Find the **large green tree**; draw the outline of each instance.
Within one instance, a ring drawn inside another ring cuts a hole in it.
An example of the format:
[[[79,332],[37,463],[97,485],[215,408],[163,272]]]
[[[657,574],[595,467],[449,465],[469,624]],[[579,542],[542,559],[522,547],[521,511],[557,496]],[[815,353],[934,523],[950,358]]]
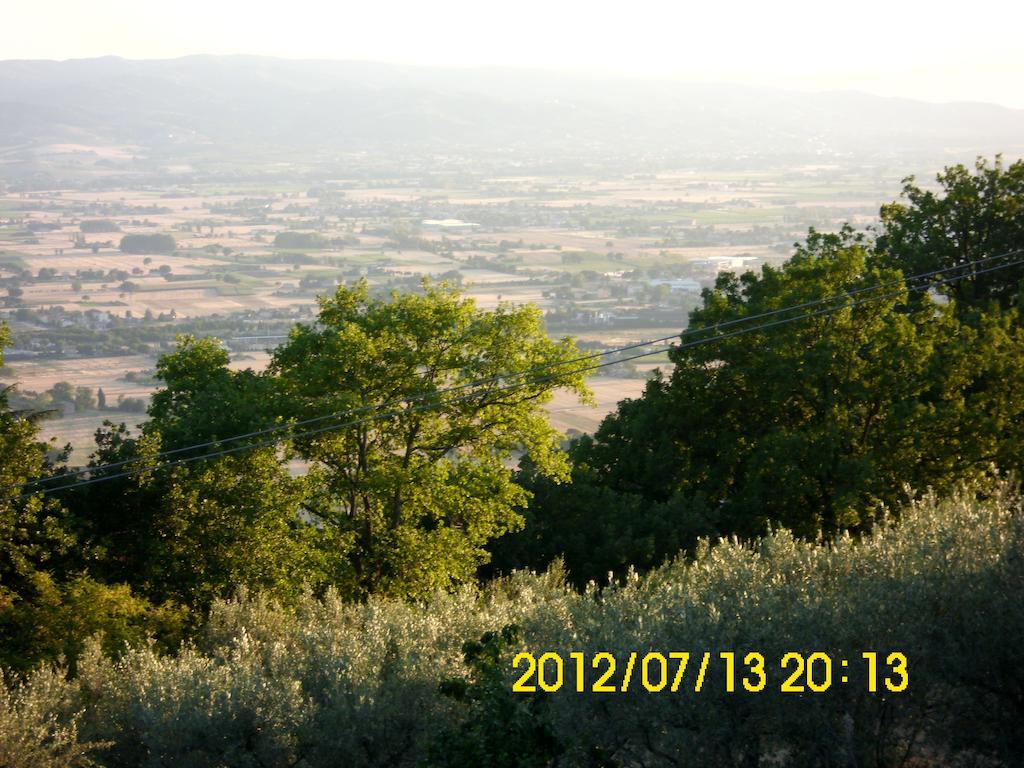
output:
[[[274,408],[272,400],[272,383],[268,377],[255,373],[250,369],[234,370],[229,367],[230,359],[228,353],[215,338],[198,338],[188,335],[178,336],[176,350],[161,357],[156,366],[155,376],[162,386],[152,397],[148,411],[150,419],[143,427],[145,434],[158,435],[162,450],[171,450],[201,443],[212,442],[265,428],[274,421]]]
[[[72,541],[66,529],[65,512],[56,501],[41,494],[30,494],[24,484],[51,473],[53,468],[47,456],[48,446],[38,440],[38,424],[32,414],[13,412],[8,403],[8,387],[0,387],[0,608],[32,595],[37,585],[37,578],[53,559],[66,552]],[[0,323],[0,366],[3,366],[3,349],[11,343],[7,326]]]
[[[470,578],[487,556],[485,544],[522,523],[514,508],[527,504],[528,493],[513,481],[509,466],[519,452],[528,450],[538,471],[552,478],[565,478],[568,467],[542,406],[560,386],[589,398],[580,364],[571,362],[581,354],[572,340],[551,341],[544,331],[538,309],[501,304],[493,311],[482,311],[450,285],[425,283],[422,293],[393,293],[389,299],[372,297],[364,281],[321,300],[317,324],[297,326],[271,361],[284,414],[297,417],[338,412],[338,422],[357,422],[297,440],[296,446],[322,481],[322,492],[309,503],[320,524],[350,534],[351,592],[357,595],[375,591],[418,597]]]
[[[322,552],[331,532],[318,533],[304,513],[307,480],[290,476],[287,450],[273,446],[246,447],[257,439],[220,443],[227,438],[255,431],[274,421],[269,379],[250,370],[230,370],[228,356],[216,339],[181,336],[175,350],[159,359],[155,373],[164,386],[153,395],[141,436],[131,436],[124,426],[109,424],[97,433],[98,449],[93,459],[97,480],[107,474],[111,479],[78,490],[67,498],[82,522],[83,536],[102,555],[93,567],[108,580],[128,582],[152,600],[171,600],[203,609],[217,596],[229,596],[242,587],[268,592],[286,600],[296,596],[304,583],[316,587],[325,581]],[[244,451],[207,457],[220,449],[245,447]]]
[[[274,450],[260,449],[173,469],[163,486],[155,529],[148,532],[157,542],[146,570],[147,590],[152,596],[205,608],[217,597],[232,597],[240,587],[261,592],[287,602],[297,598],[305,586],[316,588],[324,585],[330,564],[325,538],[332,532],[319,531],[303,518],[303,503],[306,493],[305,479],[291,476],[286,465]]]
[[[924,295],[912,302],[897,270],[870,265],[870,242],[848,228],[837,234],[813,233],[782,268],[764,267],[761,274],[722,275],[693,315],[684,341],[715,339],[701,345],[682,344],[670,354],[673,370],[649,383],[642,397],[620,404],[595,433],[572,446],[574,489],[535,488],[540,505],[530,513],[534,528],[498,548],[502,566],[539,565],[538,556],[563,555],[574,578],[622,569],[622,553],[609,553],[598,562],[599,548],[581,546],[581,541],[616,537],[630,562],[643,566],[676,553],[681,538],[698,534],[752,536],[780,524],[809,539],[864,528],[902,499],[905,486],[945,491],[986,473],[994,463],[1007,469],[1019,468],[1024,406],[1024,335],[1014,313],[992,310],[967,322],[958,315],[955,303],[936,302]],[[794,322],[732,336],[715,328],[729,322],[728,332],[758,325],[757,315],[834,296],[834,312],[802,317],[808,310],[772,315],[772,322],[796,316]],[[566,514],[589,528],[586,536],[565,523]],[[607,499],[581,510],[572,498]],[[845,294],[884,283],[889,287],[876,293]]]
[[[885,291],[876,299],[839,299],[839,311],[705,345],[679,348],[670,355],[676,367],[663,385],[668,399],[656,405],[673,420],[673,493],[704,493],[717,504],[726,529],[748,535],[759,533],[770,523],[780,523],[807,537],[868,525],[876,514],[899,499],[903,485],[947,489],[985,470],[997,458],[999,442],[1012,440],[1024,405],[1024,347],[1018,331],[994,320],[974,329],[959,322],[951,305],[937,305],[926,298],[909,305],[907,292]],[[867,267],[867,247],[847,230],[837,236],[813,233],[783,269],[765,268],[761,275],[724,276],[690,319],[694,330],[899,279],[899,272]],[[996,370],[1013,395],[1001,401],[998,418],[992,410],[991,387]],[[994,429],[993,417],[1014,431]]]
[[[568,465],[541,406],[561,386],[588,397],[575,344],[549,340],[537,309],[503,306],[486,313],[446,285],[427,285],[421,294],[394,294],[388,299],[373,298],[364,282],[323,300],[317,324],[296,327],[266,373],[231,370],[228,355],[217,340],[181,337],[175,350],[158,361],[156,375],[163,385],[154,395],[140,437],[112,424],[98,433],[97,476],[133,473],[87,487],[70,498],[83,522],[84,538],[103,555],[94,566],[106,579],[127,581],[152,600],[176,600],[200,608],[242,586],[292,598],[303,584],[336,584],[349,597],[382,591],[416,598],[471,578],[486,556],[485,543],[521,523],[517,508],[527,505],[529,493],[513,481],[510,465],[527,450],[539,474],[565,478]],[[295,454],[305,462],[303,477],[292,477],[288,463]],[[274,434],[278,445],[249,446]],[[261,432],[298,421],[289,431]],[[233,453],[205,458],[223,447]],[[257,432],[246,440],[228,439]]]
[[[973,171],[962,165],[948,167],[936,177],[938,190],[918,187],[913,176],[904,180],[903,199],[881,207],[881,228],[875,259],[881,265],[900,269],[907,275],[942,270],[937,279],[966,272],[970,277],[938,288],[955,298],[962,309],[970,309],[994,301],[1004,308],[1019,305],[1024,266],[996,271],[986,271],[1000,261],[987,262],[979,266],[962,266],[976,260],[1024,250],[1024,161],[1019,160],[1006,167],[998,155],[992,165],[979,158]]]
[[[175,612],[154,607],[131,593],[126,587],[101,584],[87,574],[90,554],[84,551],[71,514],[58,497],[42,491],[41,486],[24,484],[49,478],[60,484],[59,471],[65,453],[38,439],[39,427],[34,414],[13,412],[7,404],[7,389],[0,389],[0,666],[25,670],[41,660],[55,660],[60,656],[72,663],[85,638],[96,633],[104,634],[108,651],[120,651],[126,641],[140,641],[148,634],[167,630],[174,635]],[[0,324],[0,366],[9,338],[6,327]]]

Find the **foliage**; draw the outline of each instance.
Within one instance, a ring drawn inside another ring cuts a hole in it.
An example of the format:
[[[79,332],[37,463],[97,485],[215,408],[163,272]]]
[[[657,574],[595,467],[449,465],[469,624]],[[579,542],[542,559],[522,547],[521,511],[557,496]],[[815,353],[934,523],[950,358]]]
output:
[[[273,421],[273,405],[270,401],[271,386],[268,379],[248,369],[237,371],[229,369],[229,355],[215,338],[199,338],[189,335],[178,336],[176,350],[159,358],[154,376],[164,384],[152,397],[148,411],[150,419],[144,426],[144,434],[158,436],[163,450],[199,443],[211,442],[264,428]]]
[[[23,485],[31,480],[49,475],[54,468],[47,456],[48,445],[37,441],[38,425],[33,417],[11,411],[7,401],[8,387],[0,390],[0,505],[0,614],[18,600],[29,599],[35,593],[36,577],[39,571],[68,551],[72,541],[67,529],[62,508],[54,500],[23,491]],[[6,326],[0,324],[0,366],[3,362],[2,350],[10,342]]]
[[[1014,424],[1024,408],[1024,339],[1017,328],[993,320],[977,331],[958,322],[951,308],[924,300],[912,311],[905,311],[906,293],[889,291],[862,303],[839,299],[839,311],[707,345],[680,348],[669,354],[676,367],[663,387],[665,398],[653,397],[651,405],[671,421],[674,456],[658,464],[640,460],[644,479],[666,466],[665,478],[651,478],[656,492],[667,487],[686,496],[701,492],[717,507],[724,530],[750,536],[776,521],[804,537],[866,526],[883,507],[895,503],[902,483],[945,490],[981,474],[994,459],[998,444],[1016,442]],[[761,276],[722,277],[691,317],[691,328],[702,328],[895,280],[900,274],[867,268],[867,252],[847,230],[839,235],[812,234],[791,260],[779,270],[764,267]],[[623,446],[604,452],[603,438],[611,429],[598,433],[591,459],[600,472],[616,473]],[[1009,396],[993,399],[995,380]]]
[[[31,410],[46,411],[45,416],[56,416],[62,413],[61,409],[51,407],[55,404],[73,406],[74,412],[80,412],[92,409],[97,407],[97,399],[90,387],[76,386],[69,382],[61,381],[56,383],[45,392],[41,393],[22,391],[14,392],[9,399],[10,404],[20,410]]]
[[[106,219],[94,219],[80,221],[79,228],[82,233],[119,232],[120,228],[116,222]]]
[[[83,768],[96,765],[90,756],[96,749],[110,746],[106,743],[80,741],[79,736],[80,712],[69,711],[69,699],[75,692],[73,686],[68,686],[59,670],[41,669],[33,674],[24,685],[0,685],[0,765],[10,768]]]
[[[145,646],[108,660],[94,644],[79,660],[77,678],[61,684],[29,681],[18,691],[33,717],[21,729],[81,710],[78,739],[115,742],[94,756],[104,766],[195,765],[411,766],[446,758],[429,745],[452,744],[451,765],[461,756],[483,755],[482,765],[508,758],[520,744],[525,763],[566,766],[727,766],[781,763],[805,766],[1016,765],[1023,745],[1020,726],[1023,679],[1015,642],[1023,631],[1024,511],[1013,487],[1003,484],[952,495],[943,502],[930,495],[902,510],[897,526],[881,526],[860,541],[845,535],[827,546],[800,541],[781,530],[747,546],[728,541],[700,546],[693,561],[681,560],[599,592],[578,593],[563,586],[557,573],[535,576],[519,572],[482,588],[465,587],[418,604],[377,596],[352,604],[331,591],[321,600],[305,594],[290,612],[254,594],[215,603],[199,644],[168,658]],[[611,652],[623,661],[630,651],[713,653],[704,690],[695,695],[692,667],[679,693],[576,694],[573,664],[566,662],[563,689],[535,702],[506,695],[514,678],[508,655],[524,648],[540,652]],[[781,694],[781,655],[819,651],[850,660],[850,683],[841,685],[838,661],[827,693]],[[761,693],[726,693],[719,651],[764,653],[769,686]],[[909,685],[905,693],[868,692],[861,652],[903,651],[909,660]],[[497,743],[488,723],[500,733],[529,735],[527,742]],[[521,639],[501,629],[518,625]]]
[[[147,409],[146,402],[142,398],[126,397],[119,393],[116,405],[116,410],[132,413],[145,413]]]
[[[8,410],[5,391],[0,393],[0,578],[0,665],[21,670],[62,657],[72,661],[79,651],[85,638],[98,632],[104,634],[110,652],[128,642],[138,642],[156,631],[169,640],[180,636],[181,617],[172,606],[154,607],[134,594],[124,585],[105,585],[85,575],[83,561],[89,557],[77,535],[79,527],[67,508],[56,497],[22,490],[21,485],[32,479],[51,477],[59,470],[47,455],[51,446],[36,441],[38,427],[32,419]],[[6,339],[6,329],[0,325],[0,354]],[[79,391],[67,384],[67,393],[78,396]]]
[[[98,555],[93,567],[106,580],[125,582],[157,604],[169,600],[201,610],[239,586],[265,591],[289,603],[303,584],[317,588],[332,583],[350,597],[380,590],[419,597],[471,578],[485,555],[483,544],[519,522],[513,508],[529,498],[505,468],[514,451],[529,447],[542,474],[564,475],[564,458],[556,452],[557,438],[540,406],[560,384],[585,395],[582,375],[567,362],[579,354],[572,342],[551,343],[543,333],[536,310],[503,308],[485,314],[445,286],[427,286],[423,295],[392,296],[390,301],[370,299],[365,284],[324,299],[318,325],[297,327],[266,375],[230,369],[228,355],[216,339],[182,336],[176,349],[159,360],[155,376],[165,385],[153,395],[140,439],[111,424],[98,433],[94,466],[115,463],[112,480],[71,493],[66,500],[82,523],[81,536]],[[374,410],[384,413],[355,428],[326,431],[311,439],[296,439],[296,451],[312,465],[301,480],[289,475],[290,449],[258,448],[196,462],[191,459],[217,449],[219,439],[260,431],[286,420],[333,412],[372,415]],[[512,377],[541,365],[548,379],[502,390],[498,376]],[[461,394],[467,383],[487,379],[489,386]],[[459,394],[441,398],[445,387],[456,387]]]
[[[600,479],[592,468],[579,461],[574,464],[570,483],[556,483],[534,471],[527,456],[514,477],[532,496],[529,506],[521,510],[525,522],[522,529],[498,539],[491,546],[492,560],[480,570],[484,579],[520,568],[542,570],[556,560],[567,568],[567,577],[576,588],[582,589],[590,582],[604,583],[624,576],[631,568],[646,571],[694,545],[700,536],[715,536],[719,529],[705,497],[698,494],[690,498],[675,494],[666,501],[653,501],[632,490],[611,487]],[[588,438],[584,437],[569,455],[581,451]]]
[[[549,765],[564,751],[545,716],[547,701],[542,692],[525,696],[513,693],[506,681],[506,672],[512,661],[511,649],[520,643],[518,627],[508,624],[499,631],[486,631],[478,641],[470,640],[463,645],[463,658],[470,671],[469,679],[458,677],[442,682],[441,693],[465,704],[472,711],[457,730],[442,731],[428,749],[429,756],[426,765],[453,768],[487,765],[497,768],[523,768]]]
[[[882,232],[878,240],[878,263],[912,274],[944,270],[944,277],[967,262],[1024,249],[1024,160],[1018,160],[1005,169],[998,155],[992,167],[979,157],[973,173],[962,165],[947,167],[936,179],[941,187],[941,194],[915,186],[913,176],[904,180],[903,196],[907,202],[895,202],[881,208]],[[991,300],[1004,307],[1020,307],[1021,282],[1024,278],[1024,267],[1019,265],[1000,271],[986,271],[989,267],[1006,262],[995,261],[968,269],[969,278],[938,288],[954,298],[962,308],[983,307]],[[1020,260],[1024,254],[1017,253],[1015,259]]]
[[[330,532],[322,533],[300,517],[306,484],[303,478],[292,478],[273,450],[262,449],[173,469],[161,498],[155,529],[145,533],[158,541],[145,573],[148,592],[159,599],[171,599],[204,608],[216,597],[226,597],[241,585],[286,600],[294,599],[303,583],[321,585],[325,578],[322,548],[329,542],[343,551],[344,542],[330,538]]]
[[[307,481],[289,476],[286,456],[271,448],[251,450],[211,460],[175,464],[203,453],[202,449],[161,458],[158,453],[202,442],[206,452],[214,450],[216,440],[265,426],[272,410],[265,379],[250,372],[228,369],[228,357],[215,340],[183,336],[176,350],[160,359],[155,375],[166,385],[153,396],[141,437],[132,437],[125,426],[108,423],[98,433],[93,466],[117,465],[95,476],[114,475],[113,479],[77,490],[66,498],[81,523],[80,536],[96,554],[93,570],[112,583],[125,582],[157,604],[170,602],[203,611],[216,596],[229,594],[240,586],[263,590],[285,601],[296,596],[303,583],[320,584],[325,579],[324,547],[344,548],[332,532],[320,533],[302,515]]]
[[[1014,314],[993,310],[967,323],[952,306],[923,298],[910,303],[899,272],[871,266],[869,244],[847,227],[838,234],[812,233],[787,264],[738,277],[724,273],[693,314],[682,344],[670,353],[673,371],[650,382],[641,398],[621,403],[593,435],[580,438],[569,450],[574,464],[572,489],[554,489],[526,476],[538,499],[529,517],[535,528],[495,547],[501,567],[542,566],[546,557],[563,556],[570,572],[584,581],[631,564],[646,568],[694,544],[698,535],[757,536],[778,523],[806,538],[829,537],[842,530],[863,530],[899,500],[903,483],[944,492],[985,474],[991,464],[1018,469],[1024,399],[1024,336]],[[826,309],[780,311],[831,297]],[[847,296],[883,283],[888,289]],[[777,325],[746,333],[763,321]],[[770,319],[743,321],[770,313]]]
[[[330,247],[330,243],[327,238],[320,234],[312,232],[307,232],[285,231],[277,234],[274,239],[273,245],[278,248],[305,248],[318,249]]]
[[[366,283],[340,288],[333,297],[321,299],[318,325],[295,327],[287,343],[276,349],[271,365],[285,415],[338,414],[343,426],[348,413],[354,424],[296,440],[297,452],[315,465],[324,487],[309,507],[318,520],[352,537],[353,595],[377,591],[419,597],[471,578],[486,555],[484,544],[521,523],[513,507],[526,504],[528,496],[512,479],[505,465],[517,450],[528,449],[540,473],[564,478],[567,465],[557,450],[557,437],[540,406],[561,386],[587,398],[583,373],[571,363],[580,353],[569,338],[555,343],[544,334],[538,309],[504,304],[490,312],[480,311],[451,286],[424,284],[423,294],[392,294],[389,301],[370,297]],[[523,375],[539,368],[544,375]]]
[[[140,254],[170,254],[177,248],[176,240],[171,235],[163,234],[130,234],[121,238],[119,248],[123,253]]]
[[[158,604],[169,602],[205,611],[215,596],[227,596],[239,587],[257,588],[286,601],[296,596],[303,583],[320,585],[326,577],[325,547],[341,548],[342,543],[328,533],[319,532],[301,517],[306,480],[289,476],[285,462],[273,449],[253,450],[212,460],[190,463],[158,471],[162,463],[155,455],[160,434],[131,438],[125,426],[109,424],[97,433],[99,448],[94,463],[119,465],[96,476],[131,474],[74,491],[66,500],[82,522],[80,537],[97,555],[92,569],[107,581],[129,583],[133,589]]]
[[[143,644],[149,637],[158,636],[163,650],[173,650],[182,638],[188,616],[183,608],[170,604],[155,606],[132,592],[127,585],[108,586],[86,576],[74,576],[64,583],[55,583],[47,573],[36,573],[34,577],[33,599],[16,602],[0,614],[0,666],[23,671],[43,661],[65,659],[73,667],[88,637],[99,636],[106,654],[117,655],[128,645]]]

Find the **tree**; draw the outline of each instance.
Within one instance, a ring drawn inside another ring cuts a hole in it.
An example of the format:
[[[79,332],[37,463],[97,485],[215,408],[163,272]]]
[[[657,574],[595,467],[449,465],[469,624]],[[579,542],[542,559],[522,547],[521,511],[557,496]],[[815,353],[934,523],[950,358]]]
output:
[[[97,404],[97,400],[93,393],[92,389],[88,387],[80,387],[75,388],[74,402],[76,411],[80,411],[89,410],[95,408]]]
[[[66,381],[61,381],[54,384],[48,391],[55,402],[63,402],[74,403],[76,398],[77,390],[75,385]]]
[[[664,502],[653,501],[637,491],[611,487],[581,460],[589,437],[585,436],[575,443],[569,456],[574,458],[571,482],[559,483],[537,473],[526,456],[516,474],[516,481],[532,494],[530,505],[520,511],[525,521],[523,528],[495,540],[490,546],[492,560],[480,570],[484,579],[525,568],[541,573],[558,559],[565,565],[567,577],[577,589],[584,589],[589,582],[606,583],[610,577],[621,578],[632,568],[643,571],[653,568],[691,546],[701,536],[717,537],[718,531],[705,499],[675,496]]]
[[[273,243],[274,247],[281,248],[298,248],[321,249],[329,247],[330,243],[323,235],[313,232],[307,232],[285,231],[277,234],[274,239]]]
[[[97,406],[99,410],[105,410],[107,406],[106,396],[101,386],[97,392]]]
[[[7,388],[0,391],[0,666],[25,671],[41,661],[57,661],[59,657],[71,664],[86,638],[102,632],[108,652],[121,652],[126,641],[142,641],[155,633],[172,648],[180,641],[181,613],[172,606],[154,606],[134,595],[124,586],[107,586],[86,575],[87,568],[101,553],[77,536],[81,526],[61,499],[36,487],[25,489],[26,482],[56,476],[66,458],[68,448],[53,455],[52,447],[37,440],[38,427],[33,417],[10,411],[7,401]],[[5,325],[0,325],[0,367],[3,363],[2,352],[9,339]]]
[[[968,262],[1024,249],[1024,161],[1018,160],[1005,169],[999,155],[991,167],[979,157],[973,174],[963,165],[948,167],[937,178],[942,194],[919,188],[911,176],[904,180],[903,196],[907,202],[894,202],[881,208],[882,232],[878,239],[876,260],[881,266],[899,268],[907,275],[939,270],[953,270]],[[971,277],[938,289],[955,298],[964,310],[995,300],[1001,307],[1020,306],[1021,282],[1024,278],[1024,266],[989,272],[982,271],[999,262],[968,268]]]
[[[274,449],[260,449],[175,468],[166,482],[157,481],[161,491],[154,529],[147,533],[153,540],[152,559],[146,565],[145,580],[149,596],[159,600],[170,599],[205,610],[216,597],[230,598],[241,588],[267,593],[280,600],[297,599],[304,585],[318,587],[325,582],[326,559],[320,555],[329,533],[323,534],[301,519],[306,480],[292,477]],[[335,548],[344,548],[345,541],[331,541]]]
[[[504,304],[487,313],[449,285],[424,283],[422,294],[392,294],[389,301],[371,297],[365,280],[320,300],[320,314],[316,326],[298,325],[275,353],[270,367],[278,382],[282,412],[294,418],[339,412],[338,420],[360,422],[295,441],[298,451],[322,477],[323,492],[311,501],[311,509],[323,524],[353,535],[350,559],[356,595],[376,591],[419,597],[471,578],[486,556],[485,543],[522,523],[514,508],[526,504],[529,494],[513,481],[506,465],[517,451],[528,449],[540,473],[565,478],[568,466],[557,448],[557,437],[540,406],[561,386],[589,398],[579,366],[570,362],[580,354],[572,340],[552,341],[544,334],[538,309]],[[541,366],[539,375],[524,375]]]
[[[1023,348],[1017,333],[1002,334],[994,325],[974,330],[957,321],[953,306],[939,307],[925,297],[908,309],[906,292],[770,330],[671,353],[675,368],[666,387],[675,430],[679,492],[701,491],[718,504],[728,530],[751,536],[772,522],[781,523],[803,536],[831,535],[840,530],[867,526],[883,507],[895,505],[904,485],[947,489],[983,472],[993,459],[994,439],[1011,439],[981,424],[976,407],[995,368],[1003,368],[1008,383],[1022,381]],[[813,233],[785,267],[739,278],[724,276],[691,318],[691,327],[698,328],[899,279],[898,272],[869,268],[867,247],[848,229],[836,236]],[[1024,402],[1005,400],[1001,417],[1014,422]]]
[[[228,597],[241,587],[267,592],[283,600],[296,598],[304,583],[316,587],[324,583],[328,561],[321,555],[325,547],[344,552],[345,542],[311,525],[303,507],[308,480],[290,477],[287,455],[272,447],[255,448],[234,454],[175,465],[177,459],[200,457],[216,450],[218,440],[255,430],[272,422],[274,407],[266,378],[249,371],[229,370],[229,357],[216,339],[180,336],[177,348],[157,361],[156,376],[164,385],[152,397],[140,438],[131,437],[124,425],[109,424],[98,432],[93,466],[119,465],[96,473],[116,476],[69,499],[85,524],[83,538],[108,555],[94,570],[110,581],[124,581],[153,601],[171,600],[203,611],[216,596]],[[165,458],[160,452],[199,444],[197,449]],[[131,477],[115,477],[128,470]]]
[[[133,413],[144,413],[146,410],[146,403],[142,398],[126,397],[119,393],[117,401],[117,410]]]
[[[24,491],[23,484],[52,472],[54,466],[47,458],[47,445],[38,441],[38,426],[34,417],[13,412],[8,405],[8,386],[0,389],[0,613],[20,600],[31,599],[41,587],[45,569],[69,550],[72,540],[66,528],[64,511],[56,501],[41,494],[32,494]],[[0,368],[3,364],[3,349],[11,343],[7,326],[0,323]],[[0,615],[0,646],[6,631]]]
[[[620,569],[622,563],[579,540],[620,538],[638,564],[649,565],[675,553],[659,545],[692,545],[699,534],[754,536],[777,524],[809,539],[865,529],[903,498],[905,485],[942,492],[985,475],[993,462],[1007,469],[1018,469],[1024,400],[1024,335],[1014,313],[991,312],[969,324],[958,317],[955,304],[942,305],[924,297],[911,303],[906,291],[889,288],[873,299],[843,297],[848,292],[901,279],[899,271],[871,267],[866,239],[847,228],[835,235],[812,234],[783,268],[764,267],[761,274],[721,275],[692,315],[686,341],[716,335],[716,325],[834,296],[837,311],[696,346],[682,345],[670,354],[673,371],[650,382],[641,398],[625,402],[603,422],[593,438],[581,438],[570,450],[580,493],[595,499],[588,516],[555,490],[538,489],[533,518],[544,518],[532,538],[519,539],[520,559],[535,566],[538,553],[566,556],[566,566],[573,575]],[[584,534],[562,519],[566,514],[589,526]],[[639,502],[640,511],[621,515]],[[658,532],[667,524],[673,536]]]
[[[93,573],[111,583],[129,583],[134,591],[158,603],[171,602],[204,612],[215,597],[230,597],[243,588],[267,593],[284,602],[296,599],[305,584],[315,588],[324,585],[331,563],[325,551],[344,551],[345,542],[312,526],[302,512],[308,480],[291,476],[285,459],[269,447],[167,468],[156,454],[159,444],[153,437],[130,438],[124,425],[108,425],[96,435],[99,448],[92,462],[96,466],[118,461],[117,468],[98,471],[95,476],[113,475],[111,480],[87,487],[68,499],[82,523],[81,538],[103,556],[92,565]],[[127,470],[130,477],[116,477]]]
[[[217,339],[182,335],[177,338],[177,347],[172,353],[162,356],[157,363],[155,377],[165,385],[152,396],[149,410],[150,420],[144,428],[146,434],[157,435],[164,450],[197,443],[210,442],[263,428],[274,422],[274,406],[271,400],[272,383],[269,378],[255,373],[250,369],[236,371],[229,368],[230,357]]]
[[[170,254],[178,247],[175,240],[171,235],[163,234],[132,234],[123,236],[118,247],[123,253],[140,254]]]
[[[470,711],[457,727],[447,727],[434,735],[425,765],[431,768],[475,768],[484,764],[496,768],[519,768],[557,765],[567,747],[557,736],[551,722],[550,699],[542,692],[525,695],[510,690],[505,671],[512,665],[515,649],[521,643],[519,627],[507,624],[500,632],[488,631],[477,640],[463,642],[463,657],[471,672],[469,678],[458,677],[445,680],[439,687],[440,692]]]
[[[83,220],[79,226],[81,232],[86,233],[93,233],[116,232],[121,231],[116,222],[109,220]]]
[[[72,512],[78,528],[78,537],[85,547],[98,555],[90,564],[90,571],[97,578],[108,583],[126,583],[139,593],[150,592],[149,575],[151,566],[155,561],[159,542],[158,523],[164,486],[154,481],[155,474],[148,477],[149,482],[141,483],[136,475],[110,478],[154,463],[151,456],[157,450],[154,439],[142,440],[131,435],[125,424],[115,424],[107,419],[95,434],[96,449],[90,458],[90,478],[100,481],[66,493],[65,502]],[[102,469],[107,464],[115,464],[112,469]]]

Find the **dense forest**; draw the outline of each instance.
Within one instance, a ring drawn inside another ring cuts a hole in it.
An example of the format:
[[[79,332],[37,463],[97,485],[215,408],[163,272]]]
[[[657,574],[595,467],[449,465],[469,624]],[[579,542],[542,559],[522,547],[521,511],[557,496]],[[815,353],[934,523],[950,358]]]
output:
[[[1024,517],[1016,485],[1024,417],[1024,162],[1004,163],[947,168],[928,189],[907,178],[902,199],[882,207],[877,228],[808,233],[784,266],[718,276],[669,352],[671,367],[650,380],[641,398],[623,401],[595,433],[567,442],[549,425],[543,405],[560,389],[590,401],[587,379],[606,358],[550,336],[536,307],[506,304],[484,311],[443,281],[381,299],[357,281],[321,299],[315,321],[294,326],[265,371],[235,370],[219,339],[183,335],[154,370],[160,386],[138,431],[108,421],[87,467],[69,467],[67,449],[38,441],[38,414],[7,389],[0,392],[0,667],[0,765],[382,766],[1013,765],[1020,759],[1024,684],[1014,647],[1024,628]],[[567,664],[561,691],[513,693],[514,659],[523,651],[628,657],[632,651],[760,653],[774,662],[791,652],[851,659],[897,652],[909,660],[909,685],[872,691],[863,665],[826,692],[727,691],[721,674],[701,692],[574,693],[580,669]]]

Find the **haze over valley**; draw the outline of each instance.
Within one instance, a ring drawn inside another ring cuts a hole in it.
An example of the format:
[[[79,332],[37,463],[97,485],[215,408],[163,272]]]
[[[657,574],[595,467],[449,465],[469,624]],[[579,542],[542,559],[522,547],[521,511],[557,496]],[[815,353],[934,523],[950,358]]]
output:
[[[844,92],[810,94],[778,89],[508,68],[450,68],[236,56],[194,56],[172,60],[5,61],[0,64],[0,270],[3,310],[15,338],[3,376],[17,379],[25,404],[59,405],[44,430],[84,458],[96,427],[111,414],[86,397],[76,406],[52,387],[63,381],[104,393],[108,408],[141,408],[153,386],[152,366],[180,332],[218,335],[233,351],[236,365],[260,367],[294,321],[311,319],[317,298],[341,282],[367,278],[376,290],[415,289],[422,276],[459,281],[484,308],[503,300],[540,305],[552,334],[573,333],[595,349],[677,333],[715,275],[783,261],[810,226],[825,231],[875,222],[880,204],[899,197],[902,177],[914,174],[925,184],[942,165],[1001,150],[1013,159],[1024,145],[1024,111],[976,103],[938,104]],[[590,431],[621,397],[636,395],[659,359],[610,369],[600,382],[597,408],[554,401],[551,417],[563,429]],[[146,242],[125,251],[123,237],[163,234]]]

